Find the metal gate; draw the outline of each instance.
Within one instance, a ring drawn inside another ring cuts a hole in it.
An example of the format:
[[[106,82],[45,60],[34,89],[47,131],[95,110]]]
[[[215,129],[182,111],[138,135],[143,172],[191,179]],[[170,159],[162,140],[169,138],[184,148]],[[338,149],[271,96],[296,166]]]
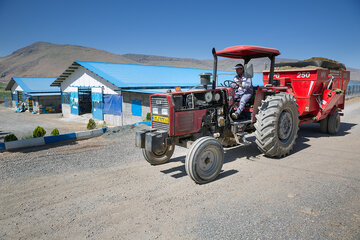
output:
[[[103,88],[92,88],[91,90],[92,108],[93,118],[96,119],[100,120],[104,120],[103,115]]]
[[[70,100],[71,110],[71,114],[79,115],[79,97],[78,92],[70,92]]]

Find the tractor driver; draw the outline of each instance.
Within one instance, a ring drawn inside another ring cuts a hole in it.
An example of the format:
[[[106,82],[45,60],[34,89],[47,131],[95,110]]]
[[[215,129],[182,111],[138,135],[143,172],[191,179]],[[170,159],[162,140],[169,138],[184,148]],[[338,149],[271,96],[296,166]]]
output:
[[[245,105],[249,100],[251,97],[253,93],[252,79],[250,78],[245,77],[244,72],[244,67],[242,64],[238,64],[234,67],[235,69],[237,74],[234,78],[233,81],[235,82],[233,86],[235,93],[235,101],[239,101],[239,105],[236,111],[231,115],[233,119],[238,119],[245,106]]]

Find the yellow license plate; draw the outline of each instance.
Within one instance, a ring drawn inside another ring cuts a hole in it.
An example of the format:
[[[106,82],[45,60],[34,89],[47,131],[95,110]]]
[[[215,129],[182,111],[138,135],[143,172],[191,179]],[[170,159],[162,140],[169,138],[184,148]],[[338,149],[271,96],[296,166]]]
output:
[[[153,116],[153,121],[164,123],[169,123],[169,118],[168,117],[158,116]]]

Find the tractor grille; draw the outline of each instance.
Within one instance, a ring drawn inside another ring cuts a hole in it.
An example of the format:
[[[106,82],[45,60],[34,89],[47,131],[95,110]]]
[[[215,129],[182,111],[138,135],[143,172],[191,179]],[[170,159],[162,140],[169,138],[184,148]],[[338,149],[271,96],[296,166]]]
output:
[[[169,117],[169,113],[168,115],[161,115],[162,109],[167,109],[168,114],[169,112],[169,106],[168,101],[166,97],[161,97],[155,96],[157,97],[151,97],[151,107],[154,108],[154,107],[158,108],[159,114],[154,114],[160,116]],[[153,128],[154,128],[167,131],[169,130],[169,123],[165,123],[154,121],[152,121]]]
[[[152,121],[153,127],[154,128],[161,130],[163,130],[168,131],[169,129],[169,124],[158,122]]]

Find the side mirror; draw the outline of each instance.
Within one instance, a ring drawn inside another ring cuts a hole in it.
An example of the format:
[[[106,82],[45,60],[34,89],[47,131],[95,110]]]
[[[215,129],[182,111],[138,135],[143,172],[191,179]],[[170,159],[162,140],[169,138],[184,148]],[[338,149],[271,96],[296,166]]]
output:
[[[252,64],[248,65],[246,64],[244,68],[245,68],[244,70],[244,74],[246,78],[253,78],[253,66]]]

